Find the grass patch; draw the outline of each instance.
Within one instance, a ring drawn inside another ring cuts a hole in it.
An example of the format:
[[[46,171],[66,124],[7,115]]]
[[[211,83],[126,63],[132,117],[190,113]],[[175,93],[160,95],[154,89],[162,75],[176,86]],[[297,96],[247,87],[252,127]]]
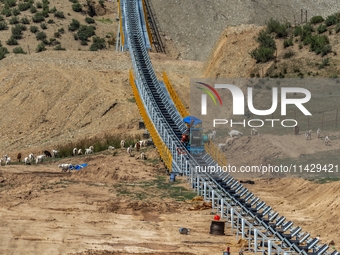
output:
[[[110,19],[108,18],[104,19],[106,18],[100,18],[102,19],[98,19],[96,20],[105,24],[111,24],[114,22]]]
[[[145,181],[147,182],[125,183],[121,183],[113,185],[114,190],[110,190],[118,195],[116,196],[128,196],[133,199],[142,200],[155,197],[164,198],[172,198],[178,201],[190,200],[197,195],[193,192],[187,189],[180,185],[182,182],[181,180],[177,180],[174,182],[170,182],[167,180],[167,176],[158,176],[155,180]]]
[[[134,97],[130,98],[127,99],[127,100],[132,103],[136,103],[136,101]]]
[[[122,137],[121,135],[113,134],[114,135],[109,134],[105,134],[102,136],[98,136],[91,138],[85,138],[79,141],[75,142],[69,142],[69,143],[62,146],[58,146],[57,149],[59,152],[60,157],[68,157],[72,156],[73,147],[74,148],[81,149],[85,152],[85,148],[89,148],[89,146],[94,146],[94,152],[98,152],[107,150],[108,146],[112,146],[116,148],[120,148],[120,143],[123,138],[125,141],[125,147],[129,147],[130,145],[134,145],[136,141],[140,141],[141,140],[141,136],[139,135],[131,136],[126,136]]]

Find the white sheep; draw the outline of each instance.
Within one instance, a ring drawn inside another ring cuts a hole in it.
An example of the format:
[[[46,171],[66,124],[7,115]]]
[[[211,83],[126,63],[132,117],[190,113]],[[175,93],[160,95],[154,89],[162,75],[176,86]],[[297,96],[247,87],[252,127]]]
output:
[[[40,155],[36,157],[36,164],[41,163],[43,163],[45,156],[46,155]]]
[[[321,136],[321,129],[319,127],[317,130],[317,137],[320,138]]]
[[[57,150],[52,150],[52,154],[54,158],[60,157],[59,156],[59,151]]]
[[[74,148],[72,154],[73,156],[77,156],[77,152],[78,152],[77,148]]]
[[[33,162],[35,158],[33,153],[32,153],[30,154],[29,154],[28,158],[30,162]]]
[[[9,165],[11,162],[11,158],[9,157],[7,157],[5,163],[7,165]]]
[[[225,143],[221,143],[219,144],[218,145],[218,149],[223,152],[226,150],[227,146]]]
[[[254,128],[252,128],[251,131],[251,136],[259,135],[258,130]]]
[[[146,156],[144,152],[141,152],[140,158],[143,160],[146,160]]]
[[[121,140],[120,144],[121,148],[124,148],[125,144],[125,140]]]
[[[95,147],[91,146],[88,148],[91,149],[94,153],[94,148]]]
[[[241,132],[236,130],[232,130],[229,132],[227,133],[231,136],[230,137],[238,136],[242,136],[244,134]]]
[[[115,147],[111,146],[108,146],[108,150],[115,150]]]
[[[11,158],[9,157],[8,156],[7,154],[5,155],[4,156],[5,165],[7,165],[11,163]]]
[[[208,136],[209,140],[213,140],[216,136],[216,132],[214,129],[213,132],[208,134]]]
[[[85,154],[84,152],[85,156],[87,154],[93,154],[93,150],[91,148],[87,148],[86,150],[85,148]]]
[[[312,130],[306,130],[305,135],[306,140],[311,140],[311,136]]]
[[[25,157],[24,160],[24,164],[26,165],[30,165],[30,162],[29,157]]]
[[[132,152],[132,145],[130,145],[127,149],[127,153],[131,156]]]
[[[78,155],[82,155],[83,153],[82,149],[80,149],[82,148],[78,149],[77,153]]]
[[[325,142],[325,144],[326,146],[331,145],[331,141],[328,135],[326,135],[324,140]]]
[[[142,140],[140,141],[139,142],[141,147],[147,147],[148,143],[148,141],[146,140]]]
[[[72,167],[72,164],[59,164],[58,167],[62,169],[62,172],[66,172],[69,171],[69,173]]]

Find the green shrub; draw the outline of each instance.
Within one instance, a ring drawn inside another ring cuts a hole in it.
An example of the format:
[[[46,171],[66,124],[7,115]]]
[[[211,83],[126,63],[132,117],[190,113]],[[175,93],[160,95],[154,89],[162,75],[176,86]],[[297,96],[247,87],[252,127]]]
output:
[[[36,2],[36,8],[40,9],[41,8],[43,7],[41,2]]]
[[[12,48],[14,49],[12,50],[14,54],[28,54],[20,47],[14,47],[16,48]]]
[[[61,34],[64,34],[65,33],[64,28],[60,28],[59,30],[58,28],[58,32]]]
[[[47,38],[47,36],[45,32],[37,32],[36,37],[37,40],[43,40]]]
[[[46,38],[42,40],[42,42],[45,46],[50,45],[51,45],[51,44],[50,40],[49,42]]]
[[[59,50],[66,51],[65,47],[64,49],[59,43],[54,49],[55,50]]]
[[[335,25],[335,32],[338,33],[340,32],[340,23],[337,23],[336,27]]]
[[[37,12],[36,6],[35,8],[33,5],[30,7],[30,12],[33,14]]]
[[[283,58],[286,59],[290,58],[296,54],[291,50],[290,50],[284,54]]]
[[[276,48],[276,44],[273,38],[267,33],[264,30],[260,32],[256,40],[260,45],[266,48],[271,48],[275,50]]]
[[[327,27],[323,24],[320,24],[317,29],[318,33],[321,34],[327,31]]]
[[[23,17],[21,20],[21,23],[24,24],[30,24],[30,22],[28,18],[27,17]]]
[[[5,3],[7,5],[10,7],[15,7],[16,5],[16,0],[6,0]]]
[[[22,31],[24,31],[23,26],[21,26],[18,24],[16,24],[13,28],[12,26],[12,30],[11,28],[13,38],[17,39],[21,39],[22,37],[22,33],[23,35]]]
[[[291,38],[284,40],[283,45],[284,45],[284,49],[285,48],[292,46],[293,46],[293,39],[291,36]]]
[[[73,3],[78,3],[78,0],[68,0]]]
[[[18,42],[12,35],[6,42],[7,45],[18,45]]]
[[[54,20],[50,19],[46,22],[49,24],[51,24],[55,23]]]
[[[87,42],[86,44],[84,43],[88,41],[88,38],[95,35],[95,29],[97,29],[93,26],[81,25],[78,30],[77,33],[79,39],[81,40],[82,44],[83,45],[87,45]]]
[[[2,9],[1,14],[6,15],[4,16],[8,17],[12,15],[12,11],[11,10],[8,6],[9,5],[4,5],[6,6]]]
[[[93,40],[93,44],[91,45],[89,50],[91,51],[95,51],[100,50],[106,48],[106,43],[104,38],[101,38],[96,36],[91,40]]]
[[[47,9],[43,9],[42,13],[45,18],[49,17],[49,10]]]
[[[104,7],[104,0],[99,0],[99,4],[103,7]]]
[[[18,24],[18,27],[19,25],[22,31],[26,31],[27,30],[27,26],[23,24]]]
[[[65,17],[64,13],[62,11],[59,11],[55,12],[54,16],[61,19],[64,19]]]
[[[73,18],[68,28],[70,32],[71,31],[75,31],[78,30],[80,26],[80,22],[74,19]]]
[[[32,18],[33,22],[37,23],[41,22],[45,20],[44,16],[42,12],[37,12]]]
[[[0,21],[4,21],[4,18],[1,14],[0,17]]]
[[[325,58],[327,59],[323,59],[321,64],[319,65],[319,69],[323,69],[325,67],[330,65],[329,62],[329,58]]]
[[[81,12],[82,11],[82,7],[80,3],[77,2],[77,3],[72,4],[72,10],[76,12]]]
[[[39,43],[36,49],[36,52],[41,52],[46,50],[45,44],[44,43],[40,43],[40,45]]]
[[[31,25],[30,30],[32,33],[37,33],[39,30],[37,26],[32,26]]]
[[[30,3],[26,2],[20,2],[18,5],[18,9],[21,11],[25,11],[29,9],[30,9],[31,6]]]
[[[10,25],[11,24],[18,24],[19,22],[19,21],[18,17],[14,16],[9,20]]]
[[[273,59],[274,57],[275,49],[271,48],[268,48],[261,46],[258,48],[257,48],[250,52],[251,57],[255,59],[257,62],[258,63],[263,62],[261,63],[267,62]]]
[[[55,38],[60,38],[61,34],[59,32],[55,32],[54,35]]]
[[[338,21],[338,19],[336,15],[331,15],[327,17],[325,21],[325,24],[328,28],[328,26],[335,25]]]
[[[271,18],[267,23],[267,32],[270,33],[276,33],[276,36],[280,38],[285,37],[288,35],[287,29],[287,25],[286,24],[282,24],[278,21]]]
[[[324,18],[321,16],[315,16],[311,18],[310,21],[311,24],[316,24],[320,23],[324,21]]]
[[[20,10],[18,8],[14,8],[12,9],[12,13],[14,16],[18,16],[20,14]]]
[[[0,60],[1,60],[6,57],[4,56],[7,54],[9,54],[9,52],[6,47],[0,46]]]
[[[310,49],[316,53],[317,54],[321,54],[323,57],[332,51],[331,46],[330,46],[328,37],[325,35],[315,35],[311,37]]]
[[[1,21],[0,24],[0,31],[3,30],[7,30],[8,29],[8,25],[7,25],[6,21]]]
[[[40,26],[43,30],[47,29],[47,27],[46,23],[41,23]]]
[[[54,7],[48,11],[51,13],[56,13],[57,11],[56,7]]]
[[[54,46],[59,44],[61,43],[57,40],[55,39],[57,38],[50,38],[49,41],[50,41],[49,44]]]
[[[94,19],[90,17],[86,17],[85,20],[86,23],[91,24],[95,23],[95,20]]]

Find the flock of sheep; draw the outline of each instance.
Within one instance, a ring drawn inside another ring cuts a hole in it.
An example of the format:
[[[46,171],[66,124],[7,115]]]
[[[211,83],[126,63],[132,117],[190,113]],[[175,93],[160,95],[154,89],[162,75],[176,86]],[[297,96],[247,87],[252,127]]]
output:
[[[22,154],[20,153],[17,154],[17,162],[23,162],[25,165],[29,165],[35,162],[35,164],[43,163],[44,159],[47,157],[53,158],[51,157],[58,158],[59,156],[59,151],[57,150],[52,150],[52,153],[44,149],[43,154],[36,156],[32,153],[31,153],[22,161]],[[134,147],[135,148],[138,153],[140,149],[142,147],[147,147],[148,143],[148,140],[141,140],[136,143]],[[0,158],[0,165],[4,164],[8,166],[11,162],[11,156],[10,158],[7,154],[2,158]],[[58,167],[61,168],[62,172],[70,171],[72,167],[72,164],[59,164]],[[82,155],[84,150],[80,149],[74,148],[72,152],[72,156]],[[93,154],[94,152],[94,148],[95,147],[91,146],[90,147],[85,149],[84,154]],[[135,156],[132,154],[133,148],[132,144],[127,149],[127,153],[131,156]],[[136,157],[145,160],[146,156],[144,152],[141,152],[140,156]],[[121,148],[125,148],[125,141],[121,140],[120,144]],[[108,146],[108,150],[115,150],[115,147],[111,146]]]
[[[243,136],[243,133],[239,131],[235,130],[231,130],[231,131],[227,133],[230,135],[230,138],[227,138],[225,143],[219,143],[218,145],[218,149],[223,152],[227,149],[227,147],[231,145],[233,143],[234,139],[234,137],[238,137]],[[312,130],[306,130],[305,132],[305,136],[306,140],[311,140],[311,138]],[[328,135],[327,134],[324,138],[325,145],[327,146],[331,145],[331,141]],[[258,136],[259,134],[258,130],[254,128],[252,128],[250,134],[252,136]],[[208,134],[208,138],[211,140],[213,140],[216,136],[216,131],[214,130],[213,132]],[[295,126],[294,131],[295,135],[299,135],[299,127],[297,126]],[[317,131],[317,136],[318,138],[322,138],[321,135],[321,131],[319,127]]]
[[[59,156],[59,151],[55,150],[52,150],[52,154],[50,152],[45,150],[46,151],[43,151],[44,154],[39,155],[35,157],[33,153],[29,154],[26,158],[25,156],[23,163],[26,165],[29,165],[34,162],[37,163],[35,164],[41,163],[44,161],[45,157],[52,157],[52,155],[56,158],[57,157]],[[0,164],[1,166],[3,161],[5,165],[9,165],[11,162],[11,157],[8,157],[7,153],[3,158],[0,158]],[[22,162],[22,155],[23,154],[19,153],[17,155],[17,162]]]
[[[306,140],[311,140],[312,138],[312,130],[306,130],[305,132],[305,136]],[[327,134],[324,138],[324,141],[326,146],[331,145],[331,141],[328,135]],[[316,134],[317,132],[317,138],[322,138],[321,135],[321,130],[322,129],[318,128]],[[297,129],[295,129],[295,134],[297,135],[299,134]]]

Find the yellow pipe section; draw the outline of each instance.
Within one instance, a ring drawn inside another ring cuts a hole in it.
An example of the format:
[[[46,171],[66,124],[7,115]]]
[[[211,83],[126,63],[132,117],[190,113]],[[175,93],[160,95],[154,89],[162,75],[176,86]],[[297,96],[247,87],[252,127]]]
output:
[[[162,74],[164,83],[167,89],[169,94],[173,101],[176,107],[182,118],[183,118],[190,115],[189,113],[180,99],[177,94],[170,82],[170,81],[165,71],[164,70]]]
[[[130,84],[132,88],[136,102],[137,105],[144,122],[146,126],[152,137],[154,143],[161,157],[169,171],[170,173],[172,170],[172,154],[159,135],[156,129],[150,119],[144,107],[143,103],[141,99],[136,85],[134,81],[134,77],[131,69],[130,72]]]
[[[124,46],[124,38],[123,27],[122,14],[120,6],[120,0],[118,0],[118,7],[119,15],[120,29],[121,45],[122,46]]]
[[[147,18],[147,13],[145,4],[145,0],[142,0],[144,15],[144,17],[145,21],[148,34],[150,46],[151,46],[153,42],[151,32]]]

